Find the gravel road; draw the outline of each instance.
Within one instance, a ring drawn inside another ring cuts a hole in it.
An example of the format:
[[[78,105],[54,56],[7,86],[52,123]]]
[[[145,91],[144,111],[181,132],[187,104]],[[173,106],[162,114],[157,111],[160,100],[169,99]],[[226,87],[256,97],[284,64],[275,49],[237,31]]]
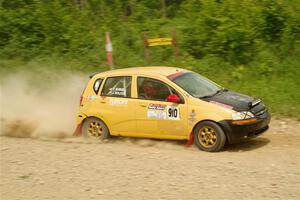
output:
[[[294,199],[300,199],[300,122],[289,119],[274,119],[271,124],[271,129],[263,135],[246,143],[228,146],[220,153],[209,153],[198,150],[195,146],[185,147],[184,142],[121,138],[116,138],[104,143],[96,141],[86,141],[81,138],[24,138],[0,136],[1,150],[1,171],[0,180],[1,199],[10,200],[73,199],[103,199],[107,200],[142,199],[150,200],[161,199]]]

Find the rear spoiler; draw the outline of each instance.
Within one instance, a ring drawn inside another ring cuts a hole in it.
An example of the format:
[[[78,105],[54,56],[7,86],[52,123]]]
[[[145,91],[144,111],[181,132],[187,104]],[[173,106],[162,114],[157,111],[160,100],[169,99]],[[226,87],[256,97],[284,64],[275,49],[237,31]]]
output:
[[[89,76],[90,79],[94,76],[100,72],[96,72],[90,75]]]
[[[101,70],[103,71],[94,72],[93,74],[89,75],[90,80],[92,78],[97,74],[108,71],[106,70]]]
[[[97,72],[92,73],[94,74],[89,75],[90,80],[92,78],[96,75],[105,71],[99,71]]]

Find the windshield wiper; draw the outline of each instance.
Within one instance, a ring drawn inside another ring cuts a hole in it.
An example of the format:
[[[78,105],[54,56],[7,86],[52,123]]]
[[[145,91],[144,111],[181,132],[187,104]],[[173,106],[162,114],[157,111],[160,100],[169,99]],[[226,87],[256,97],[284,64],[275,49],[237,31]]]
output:
[[[206,98],[210,98],[216,96],[216,95],[221,93],[224,92],[228,91],[228,89],[223,88],[219,90],[218,90],[214,93],[210,95],[206,95],[198,98],[201,98],[199,99]]]

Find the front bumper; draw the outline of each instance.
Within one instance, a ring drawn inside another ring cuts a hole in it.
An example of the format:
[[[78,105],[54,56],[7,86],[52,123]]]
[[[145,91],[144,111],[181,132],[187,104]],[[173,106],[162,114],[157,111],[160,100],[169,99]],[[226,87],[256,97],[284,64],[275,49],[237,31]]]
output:
[[[257,121],[245,124],[235,124],[231,123],[234,121],[230,120],[224,120],[219,122],[219,123],[225,132],[229,144],[232,144],[244,141],[250,138],[256,137],[257,136],[268,130],[271,117],[269,113],[267,111],[263,116],[257,117],[256,116]]]

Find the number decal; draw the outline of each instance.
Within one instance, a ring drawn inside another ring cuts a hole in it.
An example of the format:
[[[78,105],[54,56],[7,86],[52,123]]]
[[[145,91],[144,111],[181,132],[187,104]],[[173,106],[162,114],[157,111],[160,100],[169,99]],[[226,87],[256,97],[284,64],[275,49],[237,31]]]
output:
[[[167,119],[174,120],[179,120],[180,118],[179,108],[177,107],[175,107],[167,106]]]
[[[168,115],[169,113],[168,117],[173,118],[177,118],[178,114],[178,110],[176,109],[169,108],[168,111]]]

